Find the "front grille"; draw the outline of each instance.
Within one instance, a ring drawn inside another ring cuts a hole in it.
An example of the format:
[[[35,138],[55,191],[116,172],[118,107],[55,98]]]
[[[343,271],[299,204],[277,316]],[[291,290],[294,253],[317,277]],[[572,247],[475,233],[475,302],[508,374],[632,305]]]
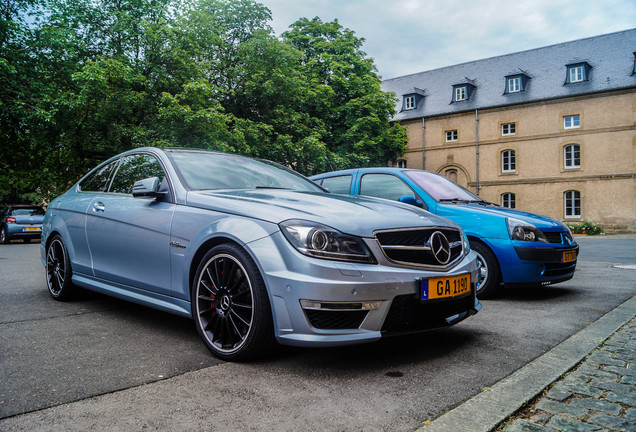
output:
[[[390,260],[397,263],[407,265],[446,266],[453,263],[462,256],[463,252],[462,241],[460,231],[452,228],[432,228],[405,229],[375,232],[375,236],[379,243],[386,257]],[[431,235],[436,232],[441,232],[446,237],[450,244],[450,258],[446,264],[440,263],[433,253],[430,246],[430,241]]]
[[[437,301],[429,301],[421,302],[415,295],[409,294],[394,297],[391,306],[382,328],[382,331],[388,333],[405,333],[425,330],[446,325],[445,319],[449,317],[469,310],[474,307],[474,295],[467,295],[460,298]]]
[[[550,243],[559,243],[559,244],[563,243],[562,234],[559,232],[543,232],[549,244]]]
[[[575,271],[576,261],[572,262],[566,263],[549,263],[545,264],[544,276],[557,276],[566,275],[571,273]]]
[[[368,310],[354,311],[335,311],[315,310],[307,309],[305,312],[312,326],[318,329],[326,329],[330,330],[343,329],[355,329],[359,328],[368,313]]]

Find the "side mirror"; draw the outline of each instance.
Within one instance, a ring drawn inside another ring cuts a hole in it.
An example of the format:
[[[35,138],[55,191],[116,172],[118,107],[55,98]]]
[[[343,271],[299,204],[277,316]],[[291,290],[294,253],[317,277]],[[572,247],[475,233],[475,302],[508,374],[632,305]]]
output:
[[[400,196],[398,200],[399,202],[416,206],[417,207],[424,208],[424,206],[423,202],[419,201],[413,196]]]
[[[160,182],[158,177],[151,177],[134,182],[132,193],[134,198],[156,198],[163,197],[166,193],[158,191]]]

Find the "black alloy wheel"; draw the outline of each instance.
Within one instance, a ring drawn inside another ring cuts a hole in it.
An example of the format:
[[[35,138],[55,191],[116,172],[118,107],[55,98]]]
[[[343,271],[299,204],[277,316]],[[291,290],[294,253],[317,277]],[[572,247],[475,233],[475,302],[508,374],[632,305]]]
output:
[[[46,273],[47,285],[50,295],[57,300],[66,300],[72,297],[74,293],[74,286],[71,281],[72,274],[70,262],[68,256],[66,247],[62,239],[59,235],[55,235],[48,244],[46,252]]]
[[[265,286],[257,267],[249,255],[235,244],[225,244],[214,247],[205,255],[198,268],[193,289],[193,315],[198,331],[207,347],[218,357],[225,360],[246,360],[264,352],[273,345],[273,330],[270,306]]]

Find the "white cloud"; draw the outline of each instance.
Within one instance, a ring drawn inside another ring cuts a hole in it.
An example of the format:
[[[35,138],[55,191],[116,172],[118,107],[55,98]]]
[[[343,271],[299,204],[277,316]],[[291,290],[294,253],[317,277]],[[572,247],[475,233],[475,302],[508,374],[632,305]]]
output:
[[[272,11],[273,19],[272,26],[278,35],[286,30],[290,24],[302,17],[312,18],[318,16],[324,21],[338,20],[340,24],[353,30],[357,36],[366,39],[363,49],[374,60],[381,76],[389,78],[470,61],[539,47],[631,28],[636,24],[636,2],[632,0],[536,0],[529,2],[512,2],[504,0],[484,0],[478,1],[450,0],[259,0]]]

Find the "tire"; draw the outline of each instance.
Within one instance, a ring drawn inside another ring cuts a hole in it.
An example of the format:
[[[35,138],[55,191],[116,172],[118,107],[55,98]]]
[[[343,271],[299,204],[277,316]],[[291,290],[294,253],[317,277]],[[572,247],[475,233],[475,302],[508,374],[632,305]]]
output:
[[[10,239],[7,232],[6,227],[2,227],[0,230],[0,243],[4,244],[8,244],[10,241]]]
[[[46,277],[49,294],[56,300],[62,301],[71,299],[74,296],[76,289],[71,280],[72,276],[72,271],[66,247],[62,239],[59,235],[55,235],[50,241],[47,247],[46,254]]]
[[[500,290],[501,280],[500,268],[496,257],[492,251],[487,246],[480,242],[476,241],[470,241],[470,248],[476,252],[478,261],[481,266],[480,273],[480,277],[477,283],[476,296],[480,299],[494,298]]]
[[[208,349],[220,359],[234,361],[244,361],[263,354],[273,347],[275,342],[270,305],[265,285],[256,264],[244,250],[233,244],[223,244],[215,247],[206,253],[198,267],[192,291],[192,312],[198,332]]]

